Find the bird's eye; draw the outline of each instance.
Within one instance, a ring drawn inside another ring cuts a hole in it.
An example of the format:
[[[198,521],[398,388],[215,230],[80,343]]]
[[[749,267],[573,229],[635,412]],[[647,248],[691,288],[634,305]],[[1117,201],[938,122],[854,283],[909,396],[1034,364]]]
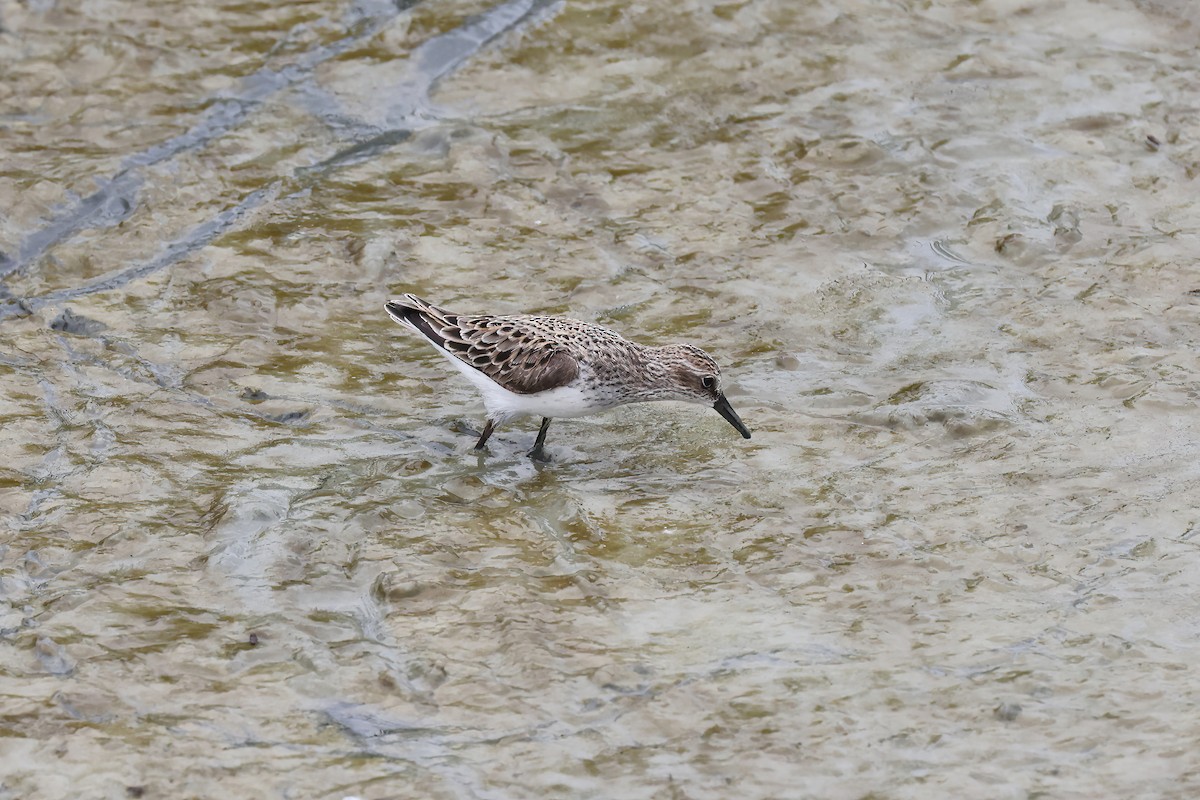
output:
[[[709,375],[703,377],[701,382],[704,389],[713,389],[716,383],[716,380],[714,376]]]

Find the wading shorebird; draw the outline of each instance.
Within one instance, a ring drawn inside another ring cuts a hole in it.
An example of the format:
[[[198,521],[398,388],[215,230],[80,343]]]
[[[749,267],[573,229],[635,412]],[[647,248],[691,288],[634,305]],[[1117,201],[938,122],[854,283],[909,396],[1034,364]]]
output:
[[[551,419],[581,417],[628,403],[674,400],[710,405],[747,440],[751,434],[723,394],[720,370],[712,358],[701,349],[684,343],[652,348],[629,341],[607,328],[567,318],[525,315],[456,314],[430,304],[410,293],[398,301],[384,303],[386,311],[395,321],[420,333],[480,390],[487,412],[487,421],[474,449],[482,450],[498,425],[523,416],[542,416],[542,423],[529,456],[540,461],[549,460],[543,448]]]

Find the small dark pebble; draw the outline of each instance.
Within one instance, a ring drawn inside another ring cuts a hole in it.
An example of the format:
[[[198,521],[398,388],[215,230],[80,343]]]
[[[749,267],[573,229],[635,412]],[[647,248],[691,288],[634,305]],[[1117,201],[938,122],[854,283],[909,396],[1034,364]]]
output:
[[[1005,721],[1013,721],[1020,715],[1022,708],[1019,704],[1013,703],[1002,703],[994,709],[994,714],[996,718]]]
[[[308,416],[308,411],[294,411],[273,415],[266,415],[265,419],[275,422],[285,424],[301,421]]]
[[[134,798],[140,798],[144,796],[146,791],[145,786],[129,786],[125,788],[127,796]]]
[[[259,643],[259,638],[257,633],[250,633],[248,639],[248,641],[251,646],[257,646]]]
[[[50,329],[76,335],[90,336],[98,333],[108,327],[102,323],[76,314],[69,309],[65,309],[50,322]]]
[[[1147,135],[1145,141],[1148,148],[1153,151],[1158,150],[1162,143],[1158,138],[1153,135]]]

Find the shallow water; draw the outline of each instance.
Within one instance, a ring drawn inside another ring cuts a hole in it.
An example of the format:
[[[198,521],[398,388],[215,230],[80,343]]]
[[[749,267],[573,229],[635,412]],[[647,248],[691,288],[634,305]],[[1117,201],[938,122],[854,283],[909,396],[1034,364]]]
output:
[[[1199,15],[1185,3],[649,3],[571,2],[55,3],[0,3],[0,576],[0,797],[965,797],[1191,796],[1196,793],[1200,638],[1198,374],[1200,106]],[[483,411],[471,388],[429,348],[386,319],[381,303],[409,290],[456,310],[565,312],[649,343],[691,341],[715,354],[753,439],[744,442],[710,409],[641,405],[551,427],[548,467],[525,459],[537,421],[506,425],[482,459],[469,450]]]

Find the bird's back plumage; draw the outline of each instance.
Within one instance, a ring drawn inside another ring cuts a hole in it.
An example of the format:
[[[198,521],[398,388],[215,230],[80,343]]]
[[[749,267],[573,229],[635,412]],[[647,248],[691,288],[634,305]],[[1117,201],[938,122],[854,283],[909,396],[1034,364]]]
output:
[[[633,345],[607,329],[581,322],[553,317],[522,315],[463,315],[450,312],[426,302],[412,294],[405,294],[402,302],[390,302],[384,307],[395,320],[415,329],[441,350],[482,373],[505,389],[518,394],[535,394],[567,385],[576,379],[587,359],[586,340],[609,339],[611,344]]]

